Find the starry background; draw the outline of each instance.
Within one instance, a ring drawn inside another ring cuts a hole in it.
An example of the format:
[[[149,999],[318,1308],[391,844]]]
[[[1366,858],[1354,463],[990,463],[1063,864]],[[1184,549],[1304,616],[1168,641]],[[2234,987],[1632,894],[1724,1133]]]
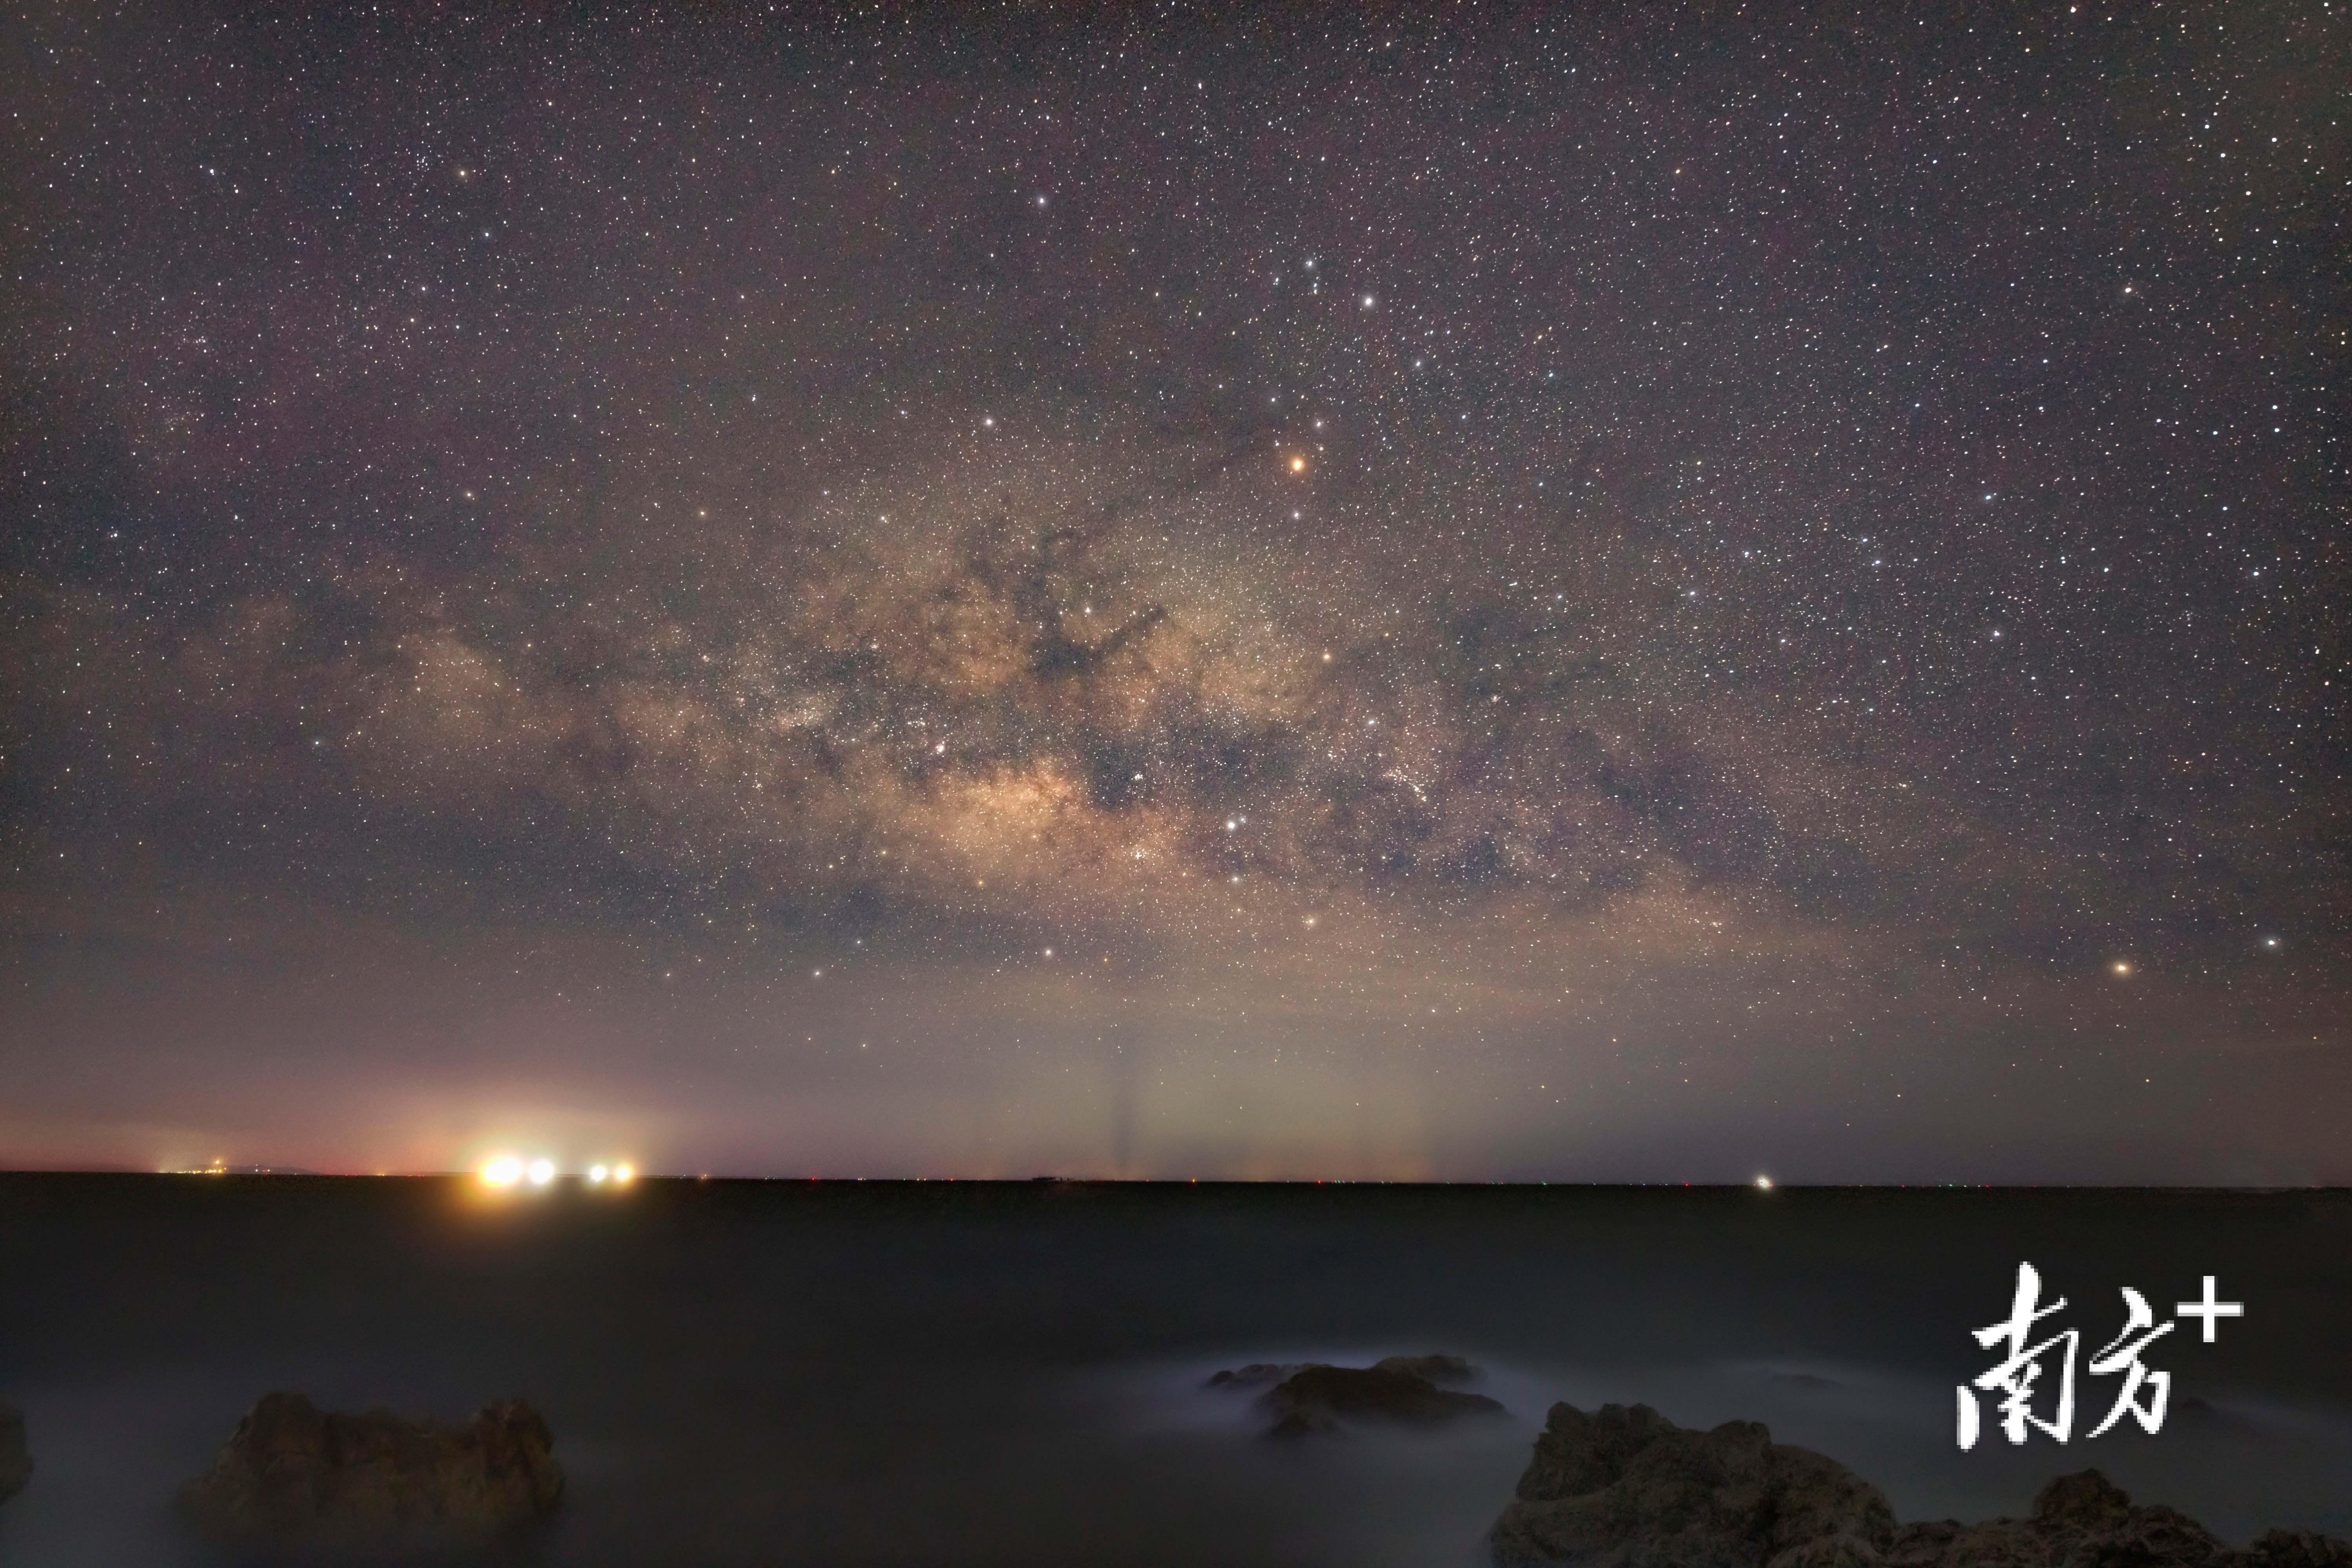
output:
[[[740,1173],[1907,1181],[2347,1181],[2346,656],[2347,21],[2306,5],[1328,10],[448,11],[311,16],[183,5],[29,7],[3,26],[5,234],[0,1158],[16,1163],[448,1169],[499,1146]]]

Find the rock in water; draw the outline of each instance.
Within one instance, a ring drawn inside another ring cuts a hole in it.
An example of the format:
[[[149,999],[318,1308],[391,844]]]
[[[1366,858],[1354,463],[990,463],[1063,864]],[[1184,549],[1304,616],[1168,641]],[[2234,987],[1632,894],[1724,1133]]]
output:
[[[1646,1405],[1607,1405],[1593,1415],[1556,1404],[1512,1502],[1490,1533],[1496,1559],[1503,1564],[1589,1563],[1614,1568],[1728,1568],[1771,1563],[1774,1568],[1857,1568],[1875,1562],[1896,1523],[1883,1494],[1822,1455],[1773,1442],[1762,1424],[1732,1421],[1706,1433],[1680,1428]]]
[[[5,1501],[27,1486],[33,1468],[22,1413],[10,1406],[0,1405],[0,1501]]]
[[[1415,1356],[1393,1355],[1378,1362],[1372,1370],[1419,1378],[1434,1384],[1463,1384],[1475,1381],[1482,1373],[1464,1358],[1438,1353]],[[1325,1363],[1260,1363],[1216,1372],[1202,1386],[1228,1391],[1276,1385],[1304,1371],[1322,1368]]]
[[[1886,1562],[1906,1568],[1959,1568],[1963,1564],[1999,1568],[2018,1564],[2065,1562],[2086,1551],[2085,1563],[2127,1563],[2145,1568],[2213,1564],[2231,1555],[2221,1542],[2194,1521],[2168,1508],[2132,1508],[2127,1495],[2095,1469],[2053,1479],[2042,1489],[2028,1520],[1999,1519],[1968,1526],[1950,1521],[1905,1525],[1887,1544]]]
[[[2352,1545],[2314,1534],[2271,1531],[2244,1551],[2231,1550],[2195,1521],[2168,1507],[2138,1507],[2095,1469],[2059,1478],[2044,1486],[2030,1518],[1962,1525],[1955,1521],[1898,1526],[1882,1493],[1833,1461],[1803,1448],[1774,1444],[1762,1425],[1732,1421],[1706,1433],[1680,1428],[1647,1406],[1608,1405],[1590,1415],[1563,1403],[1554,1406],[1513,1501],[1489,1534],[1495,1558],[1505,1566],[1577,1563],[1581,1568],[2051,1568],[2057,1564],[2149,1568],[2352,1568]]]
[[[2054,1479],[2042,1489],[2028,1520],[1994,1520],[1966,1527],[1954,1521],[1906,1525],[1896,1531],[1884,1556],[1887,1568],[2035,1568],[2046,1563],[2127,1564],[2134,1568],[2352,1568],[2352,1545],[2316,1534],[2273,1530],[2263,1534],[2246,1551],[2232,1550],[2184,1513],[2162,1505],[2134,1506],[2126,1493],[2094,1469]]]
[[[2352,1543],[2312,1532],[2273,1529],[2257,1537],[2246,1552],[2233,1554],[2236,1561],[2232,1568],[2352,1568]]]
[[[1221,1370],[1206,1381],[1205,1387],[1223,1389],[1238,1389],[1267,1386],[1278,1383],[1302,1368],[1299,1364],[1250,1363],[1236,1369]]]
[[[547,1514],[564,1489],[548,1424],[528,1402],[518,1399],[488,1405],[465,1426],[406,1419],[379,1409],[358,1415],[319,1411],[300,1394],[272,1393],[250,1411],[210,1472],[183,1488],[182,1501],[203,1528],[223,1537],[298,1546],[446,1546],[479,1542]]]
[[[1427,1378],[1381,1363],[1367,1370],[1315,1364],[1297,1370],[1261,1398],[1261,1406],[1276,1419],[1268,1436],[1287,1436],[1335,1432],[1342,1422],[1371,1420],[1432,1426],[1465,1416],[1505,1415],[1502,1405],[1486,1396],[1440,1390]]]

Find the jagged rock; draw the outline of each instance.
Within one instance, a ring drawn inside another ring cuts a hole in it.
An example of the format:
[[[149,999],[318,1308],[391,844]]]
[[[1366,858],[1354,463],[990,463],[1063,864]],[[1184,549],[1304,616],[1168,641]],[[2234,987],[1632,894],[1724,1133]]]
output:
[[[2352,1568],[2352,1543],[2312,1532],[2273,1529],[2257,1537],[2247,1551],[2234,1554],[2231,1568]]]
[[[1284,1437],[1338,1431],[1342,1422],[1381,1421],[1430,1426],[1467,1416],[1505,1415],[1502,1405],[1486,1396],[1441,1390],[1426,1377],[1396,1369],[1385,1363],[1365,1369],[1312,1365],[1297,1370],[1260,1399],[1260,1406],[1276,1419],[1268,1436]]]
[[[25,1422],[20,1411],[0,1404],[0,1501],[4,1501],[25,1489],[30,1479],[34,1466],[27,1444]]]
[[[1436,1384],[1461,1384],[1475,1381],[1480,1371],[1463,1358],[1438,1353],[1415,1356],[1390,1356],[1377,1363],[1374,1369],[1421,1378]],[[1204,1387],[1233,1390],[1275,1385],[1316,1363],[1261,1363],[1217,1372],[1205,1381]]]
[[[1562,1403],[1553,1407],[1517,1494],[1490,1535],[1496,1557],[1503,1564],[1589,1563],[1608,1568],[1716,1568],[1769,1563],[1774,1568],[1854,1568],[1875,1563],[1896,1521],[1883,1494],[1823,1456],[1772,1441],[1762,1424],[1732,1421],[1706,1433],[1680,1428],[1646,1405],[1608,1405],[1591,1415]]]
[[[1706,1433],[1680,1428],[1647,1406],[1608,1405],[1591,1415],[1563,1403],[1553,1407],[1517,1494],[1489,1535],[1495,1556],[1505,1566],[1575,1563],[1580,1568],[2352,1568],[2352,1545],[2314,1534],[2271,1531],[2244,1551],[2233,1551],[2186,1515],[2162,1506],[2137,1506],[2095,1469],[2054,1479],[2042,1489],[2030,1517],[1963,1525],[1955,1520],[1898,1526],[1882,1493],[1833,1461],[1801,1447],[1774,1444],[1761,1424],[1731,1421]]]
[[[2314,1533],[2273,1530],[2244,1550],[2232,1550],[2187,1515],[2163,1505],[2133,1506],[2128,1496],[2095,1468],[2053,1479],[2038,1494],[2032,1514],[2025,1520],[2000,1519],[1966,1527],[1954,1521],[1906,1525],[1895,1533],[1884,1558],[1888,1568],[2038,1568],[2068,1563],[2074,1568],[2352,1568],[2352,1545]]]
[[[183,1488],[182,1502],[202,1527],[223,1537],[306,1546],[376,1546],[460,1544],[483,1541],[547,1514],[562,1495],[564,1479],[551,1456],[552,1437],[546,1422],[528,1402],[518,1399],[488,1405],[465,1426],[404,1418],[380,1409],[358,1415],[319,1411],[300,1394],[277,1393],[265,1396],[245,1418],[209,1473]]]
[[[2138,1568],[2212,1564],[2230,1555],[2222,1542],[2193,1521],[2168,1507],[2132,1507],[2128,1496],[2095,1468],[2054,1479],[2043,1488],[2028,1520],[2000,1519],[1966,1527],[1953,1521],[1903,1526],[1886,1545],[1889,1568],[1995,1568],[2074,1562],[2081,1568],[2129,1564]]]
[[[1238,1369],[1222,1370],[1211,1376],[1203,1386],[1211,1388],[1237,1389],[1271,1386],[1302,1369],[1303,1364],[1250,1363]]]

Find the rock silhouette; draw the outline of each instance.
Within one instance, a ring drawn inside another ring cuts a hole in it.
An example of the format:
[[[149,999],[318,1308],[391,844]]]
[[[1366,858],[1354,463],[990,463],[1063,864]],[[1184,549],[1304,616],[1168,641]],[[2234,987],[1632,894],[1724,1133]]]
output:
[[[1591,1415],[1562,1403],[1553,1406],[1516,1496],[1490,1534],[1496,1560],[1503,1564],[1593,1563],[1622,1568],[1715,1568],[1771,1563],[1777,1568],[1842,1568],[1871,1562],[1897,1523],[1883,1494],[1824,1456],[1773,1442],[1761,1424],[1731,1421],[1706,1433],[1683,1430],[1646,1405],[1608,1405]]]
[[[1373,1422],[1431,1427],[1465,1417],[1505,1415],[1502,1405],[1486,1396],[1439,1389],[1428,1377],[1399,1368],[1407,1358],[1394,1358],[1368,1369],[1310,1365],[1294,1371],[1261,1398],[1258,1405],[1275,1419],[1267,1436],[1280,1437],[1336,1433],[1347,1423]]]
[[[1462,1358],[1435,1352],[1416,1356],[1389,1356],[1377,1363],[1372,1370],[1416,1376],[1436,1384],[1474,1383],[1480,1375],[1479,1369]],[[1256,1363],[1218,1372],[1206,1380],[1203,1387],[1228,1389],[1271,1386],[1320,1363]]]
[[[320,1411],[299,1394],[272,1393],[250,1411],[210,1472],[183,1488],[182,1503],[201,1527],[216,1536],[289,1546],[446,1546],[478,1543],[544,1515],[556,1505],[564,1487],[547,1423],[528,1402],[517,1399],[487,1405],[465,1426],[401,1417],[379,1409],[359,1415]]]
[[[1248,1363],[1237,1369],[1221,1370],[1209,1378],[1203,1386],[1211,1388],[1237,1389],[1271,1386],[1302,1369],[1305,1363]]]
[[[1966,1527],[1954,1520],[1902,1526],[1883,1555],[1887,1568],[2003,1568],[2072,1563],[2112,1568],[2352,1568],[2352,1545],[2313,1533],[2271,1530],[2244,1550],[2231,1549],[2195,1521],[2167,1506],[2133,1506],[2128,1496],[2095,1468],[2054,1479],[2038,1495],[2031,1516],[2024,1520],[2000,1519]]]
[[[1900,1525],[1879,1490],[1823,1455],[1772,1441],[1762,1424],[1733,1421],[1705,1432],[1680,1428],[1647,1405],[1607,1405],[1591,1415],[1563,1403],[1553,1407],[1513,1500],[1489,1533],[1496,1562],[1507,1568],[1572,1563],[1580,1568],[2352,1568],[2352,1546],[2319,1535],[2273,1531],[2237,1552],[2176,1510],[2137,1506],[2095,1469],[2059,1478],[2042,1489],[2030,1518],[1965,1525],[1954,1521]]]

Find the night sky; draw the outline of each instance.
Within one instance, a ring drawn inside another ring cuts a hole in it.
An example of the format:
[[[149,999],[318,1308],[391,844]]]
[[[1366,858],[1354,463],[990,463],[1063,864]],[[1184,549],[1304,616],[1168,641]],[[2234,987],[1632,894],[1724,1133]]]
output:
[[[2346,387],[2352,386],[2345,8],[2281,5],[1406,9],[446,10],[36,5],[0,23],[0,1163],[461,1169],[497,1149],[693,1174],[1928,1181],[2352,1181]]]

